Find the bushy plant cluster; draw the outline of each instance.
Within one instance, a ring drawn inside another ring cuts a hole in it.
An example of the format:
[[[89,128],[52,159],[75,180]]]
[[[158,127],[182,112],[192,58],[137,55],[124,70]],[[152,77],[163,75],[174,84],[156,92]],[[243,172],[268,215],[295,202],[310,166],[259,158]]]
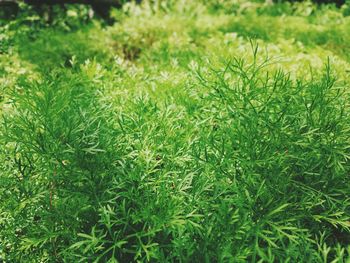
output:
[[[145,2],[141,5],[129,4],[114,14],[121,22],[104,30],[95,22],[69,34],[60,27],[39,29],[35,40],[29,41],[30,35],[13,36],[12,52],[0,55],[0,77],[2,90],[0,140],[0,261],[11,262],[349,262],[350,258],[350,128],[349,57],[343,53],[327,49],[329,42],[316,41],[323,36],[323,29],[329,29],[339,35],[346,30],[347,19],[340,11],[331,8],[305,16],[292,13],[282,16],[264,11],[264,4],[253,2],[244,7],[236,1],[227,1],[244,11],[232,14],[212,8],[217,1],[198,1],[189,4],[185,1]],[[249,20],[255,22],[260,20],[284,25],[253,40],[249,40],[265,26],[256,24],[249,30],[244,27]],[[304,30],[320,32],[308,43],[290,39]],[[332,28],[319,22],[330,17],[333,24],[338,23],[340,27]],[[283,20],[298,22],[299,31],[292,34],[293,24],[283,24]],[[335,48],[345,44],[345,37],[333,42]]]

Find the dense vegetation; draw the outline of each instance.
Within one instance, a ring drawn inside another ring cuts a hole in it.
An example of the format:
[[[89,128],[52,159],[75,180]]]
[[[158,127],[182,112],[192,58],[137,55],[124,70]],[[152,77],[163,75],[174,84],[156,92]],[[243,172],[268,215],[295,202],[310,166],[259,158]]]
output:
[[[164,1],[155,2],[145,1],[140,5],[129,3],[119,10],[113,10],[112,16],[117,22],[112,26],[91,17],[88,7],[77,6],[54,10],[54,20],[48,21],[26,6],[15,20],[2,20],[0,30],[0,231],[0,262],[295,262],[350,262],[350,87],[350,6],[314,5],[309,2],[272,4],[233,0]]]

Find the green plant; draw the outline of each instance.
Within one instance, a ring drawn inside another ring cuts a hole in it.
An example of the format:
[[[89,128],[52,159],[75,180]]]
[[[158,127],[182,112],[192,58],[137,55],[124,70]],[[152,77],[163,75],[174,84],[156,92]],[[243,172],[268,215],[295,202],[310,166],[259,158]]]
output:
[[[3,221],[5,229],[15,227],[20,234],[9,233],[8,238],[15,238],[17,247],[11,247],[10,260],[21,261],[28,256],[36,256],[30,253],[40,248],[39,256],[59,257],[62,248],[74,240],[74,233],[81,231],[95,222],[99,195],[99,191],[104,191],[103,185],[107,183],[112,163],[107,165],[108,160],[107,155],[112,154],[107,148],[112,147],[111,141],[113,130],[108,130],[108,118],[100,114],[106,110],[97,104],[96,92],[86,80],[75,74],[63,74],[59,72],[46,75],[45,80],[35,81],[22,80],[12,94],[12,114],[4,119],[3,126],[2,141],[5,146],[3,150],[8,158],[8,164],[15,168],[15,172],[3,177],[7,190],[2,197],[11,201],[2,203],[2,208],[7,208],[5,215],[12,219],[7,223]]]
[[[82,24],[70,31],[58,24],[48,28],[40,17],[34,27],[19,26],[23,32],[15,32],[20,19],[2,29],[5,51],[0,56],[1,105],[0,147],[0,261],[9,262],[296,262],[348,262],[350,255],[350,205],[348,180],[350,169],[350,128],[348,64],[346,52],[338,47],[346,46],[348,18],[335,8],[310,6],[312,13],[298,13],[304,4],[279,4],[270,9],[263,2],[219,1],[198,1],[189,4],[185,1],[145,1],[140,5],[130,3],[114,13],[119,23],[103,29],[98,23]]]

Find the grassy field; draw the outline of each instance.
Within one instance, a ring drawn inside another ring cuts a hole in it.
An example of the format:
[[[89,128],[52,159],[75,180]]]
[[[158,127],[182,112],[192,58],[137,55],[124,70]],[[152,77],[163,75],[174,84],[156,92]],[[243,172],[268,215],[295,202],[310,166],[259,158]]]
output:
[[[142,5],[129,4],[111,13],[117,23],[109,27],[97,19],[86,21],[87,10],[81,7],[72,7],[49,27],[43,19],[29,11],[15,20],[0,22],[0,246],[0,262],[273,262],[350,262],[350,4],[338,9],[332,5],[316,6],[308,2],[294,4],[284,3],[270,5],[253,1],[221,0],[169,1],[154,2],[144,1]]]

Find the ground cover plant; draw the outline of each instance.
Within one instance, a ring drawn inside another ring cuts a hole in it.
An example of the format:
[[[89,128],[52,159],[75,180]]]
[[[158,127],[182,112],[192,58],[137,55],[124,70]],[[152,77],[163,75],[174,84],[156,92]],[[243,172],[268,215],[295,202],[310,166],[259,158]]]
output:
[[[167,0],[125,4],[122,9],[113,10],[111,16],[116,22],[112,25],[91,16],[86,6],[73,6],[56,12],[52,21],[47,21],[25,5],[16,19],[1,20],[0,28],[0,262],[350,262],[350,91],[349,87],[350,67],[350,6],[319,5],[309,2],[218,1],[175,1]]]

